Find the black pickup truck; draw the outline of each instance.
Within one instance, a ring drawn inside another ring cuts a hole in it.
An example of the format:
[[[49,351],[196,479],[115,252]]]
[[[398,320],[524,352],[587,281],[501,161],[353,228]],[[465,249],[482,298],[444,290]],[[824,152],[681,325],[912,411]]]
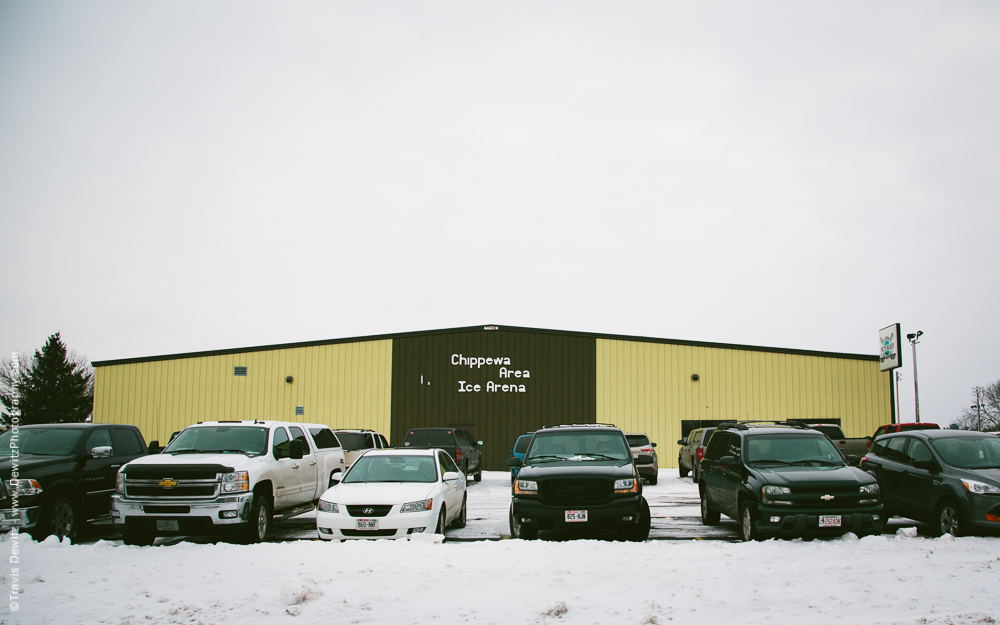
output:
[[[149,452],[138,427],[128,425],[77,423],[19,426],[0,435],[0,529],[18,528],[31,534],[38,541],[51,534],[74,539],[82,522],[108,515],[110,511],[110,496],[115,491],[117,471],[124,464]]]
[[[753,423],[726,422],[719,425],[711,439],[700,465],[699,482],[702,522],[714,526],[724,514],[740,522],[743,540],[748,541],[770,536],[812,536],[835,535],[853,531],[856,535],[879,534],[886,521],[879,486],[875,478],[851,464],[857,464],[857,457],[845,458],[826,435],[801,424]]]

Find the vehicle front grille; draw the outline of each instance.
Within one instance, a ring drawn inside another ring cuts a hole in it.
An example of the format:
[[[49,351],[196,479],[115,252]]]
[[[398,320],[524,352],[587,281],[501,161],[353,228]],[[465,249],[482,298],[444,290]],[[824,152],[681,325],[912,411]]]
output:
[[[391,505],[346,505],[347,509],[351,517],[383,517],[388,514],[392,507]]]
[[[215,497],[217,490],[217,486],[213,484],[203,485],[179,485],[168,489],[154,485],[130,485],[126,484],[126,497],[155,498]]]
[[[609,496],[611,483],[607,480],[599,479],[551,479],[539,483],[542,495],[546,500],[561,502],[579,502],[586,503],[603,501]]]
[[[215,465],[188,465],[184,466],[166,465],[138,465],[136,466],[126,466],[125,471],[126,478],[130,480],[154,480],[158,481],[165,478],[176,480],[219,480],[218,474],[232,472],[231,468]]]
[[[790,500],[793,507],[824,508],[833,508],[856,507],[862,505],[868,506],[872,504],[860,504],[860,499],[874,499],[872,495],[861,495],[857,485],[849,486],[792,488],[792,495],[776,498]]]

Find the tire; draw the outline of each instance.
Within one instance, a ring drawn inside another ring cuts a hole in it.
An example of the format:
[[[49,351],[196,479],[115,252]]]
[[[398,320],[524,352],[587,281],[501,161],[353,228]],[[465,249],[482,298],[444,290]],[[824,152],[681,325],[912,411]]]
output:
[[[703,524],[709,526],[715,526],[719,524],[720,520],[720,513],[712,508],[709,502],[706,490],[705,488],[701,488],[701,502],[700,506],[701,510],[701,519]]]
[[[511,471],[511,476],[510,481],[511,479],[511,484],[513,487],[513,485],[516,481],[516,477],[514,473],[512,472]]]
[[[476,483],[480,483],[482,478],[482,471],[481,466],[477,467],[477,471],[474,475],[474,482]]]
[[[946,500],[939,505],[935,518],[936,523],[933,528],[933,534],[939,536],[947,533],[957,537],[966,535],[966,526],[960,510],[956,504],[950,500]]]
[[[694,484],[698,484],[699,478],[698,469],[698,465],[696,464],[692,469],[692,480]]]
[[[642,497],[639,519],[635,526],[624,528],[619,530],[619,534],[622,539],[632,542],[644,542],[648,537],[651,524],[651,517],[648,502]]]
[[[513,506],[511,506],[509,517],[510,534],[512,539],[516,539],[533,540],[537,539],[538,531],[536,527],[525,527],[516,520],[513,513]]]
[[[265,496],[261,495],[255,495],[253,505],[250,512],[249,521],[245,531],[244,542],[248,544],[260,543],[265,540],[272,521],[271,504]]]
[[[40,518],[37,526],[30,531],[33,538],[38,541],[43,540],[50,535],[56,535],[60,540],[66,536],[72,541],[76,541],[79,525],[83,521],[78,506],[73,496],[68,493],[57,492],[49,501],[43,504]]]
[[[760,535],[753,523],[753,508],[751,502],[744,500],[740,506],[741,532],[741,536],[744,542],[756,541],[760,539]]]
[[[689,473],[688,469],[684,467],[679,458],[678,457],[679,473],[680,477],[683,478],[687,477]]]
[[[127,545],[142,546],[149,546],[153,545],[155,541],[155,535],[139,532],[128,532],[124,530],[121,532],[123,544]]]
[[[658,477],[657,473],[655,473],[649,477],[647,481],[651,485],[656,485],[658,481]]]
[[[446,517],[446,509],[443,505],[440,513],[435,531],[436,534],[445,535]]]
[[[463,497],[461,509],[459,515],[452,523],[452,527],[459,529],[466,527],[467,521],[467,495]]]

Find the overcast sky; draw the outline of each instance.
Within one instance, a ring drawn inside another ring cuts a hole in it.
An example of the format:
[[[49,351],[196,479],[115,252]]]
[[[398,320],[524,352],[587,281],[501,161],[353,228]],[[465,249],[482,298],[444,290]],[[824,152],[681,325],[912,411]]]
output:
[[[37,349],[53,331],[92,360],[489,324],[875,354],[879,328],[899,321],[904,332],[925,331],[918,353],[922,420],[947,423],[973,402],[972,387],[1000,380],[1000,245],[1000,2],[811,2],[48,2],[0,0],[0,354]],[[912,360],[906,345],[901,400],[904,421],[913,417]]]

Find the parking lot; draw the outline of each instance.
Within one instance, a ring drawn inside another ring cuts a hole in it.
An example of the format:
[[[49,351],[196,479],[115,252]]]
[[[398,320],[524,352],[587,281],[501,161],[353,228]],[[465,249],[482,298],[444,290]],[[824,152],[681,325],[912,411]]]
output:
[[[680,478],[676,469],[660,469],[657,486],[644,485],[643,492],[651,508],[650,540],[710,540],[739,541],[739,525],[723,515],[721,525],[711,527],[701,524],[698,491],[690,477]],[[510,480],[508,472],[484,472],[481,483],[468,482],[468,522],[466,528],[446,530],[446,542],[460,542],[509,539],[508,513],[510,502]],[[268,538],[269,542],[317,539],[314,513],[310,512],[274,524]],[[78,542],[91,543],[101,540],[120,540],[108,519],[83,528]],[[562,540],[581,537],[604,539],[615,539],[614,532],[602,532],[587,534],[571,534],[555,532],[541,532],[540,540]],[[916,522],[897,517],[889,521],[885,533],[894,533],[901,527],[921,527]],[[214,541],[209,538],[177,538],[158,538],[157,544],[174,544],[185,541],[202,543]]]

